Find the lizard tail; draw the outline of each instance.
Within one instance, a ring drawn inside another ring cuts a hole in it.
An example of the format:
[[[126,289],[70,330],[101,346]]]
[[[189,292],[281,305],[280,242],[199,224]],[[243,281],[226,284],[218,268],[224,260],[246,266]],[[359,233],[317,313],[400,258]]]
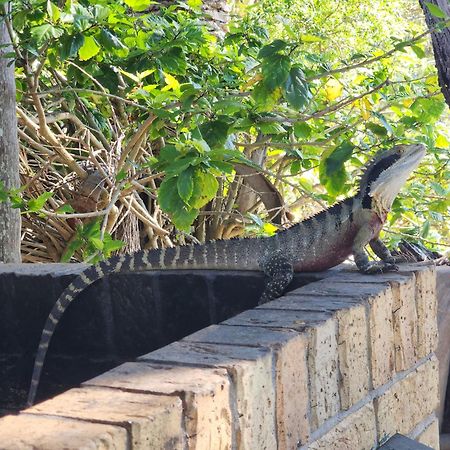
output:
[[[28,396],[27,405],[31,406],[34,402],[42,372],[43,366],[52,336],[62,316],[69,305],[85,288],[104,276],[112,273],[129,272],[164,269],[200,269],[204,268],[254,270],[259,268],[257,258],[264,244],[263,239],[259,239],[257,244],[250,245],[250,240],[234,241],[211,241],[204,245],[189,245],[178,247],[139,251],[129,255],[118,255],[88,268],[79,275],[63,292],[52,309],[47,319],[40,341],[34,365],[31,383]]]
[[[42,372],[44,362],[54,331],[66,309],[75,298],[77,294],[96,281],[106,275],[114,271],[115,266],[111,265],[111,259],[97,264],[88,268],[77,277],[67,287],[62,293],[53,307],[46,321],[40,340],[35,360],[30,388],[28,393],[27,406],[33,406]],[[120,260],[123,265],[131,258],[126,256],[121,256]]]

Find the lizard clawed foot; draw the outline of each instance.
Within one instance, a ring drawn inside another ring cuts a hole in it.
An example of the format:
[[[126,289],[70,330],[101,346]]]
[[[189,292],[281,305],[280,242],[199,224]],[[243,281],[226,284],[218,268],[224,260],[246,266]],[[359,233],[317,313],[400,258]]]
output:
[[[360,269],[361,272],[365,274],[376,274],[393,271],[397,271],[399,270],[398,266],[392,263],[381,261],[371,261],[364,267]]]

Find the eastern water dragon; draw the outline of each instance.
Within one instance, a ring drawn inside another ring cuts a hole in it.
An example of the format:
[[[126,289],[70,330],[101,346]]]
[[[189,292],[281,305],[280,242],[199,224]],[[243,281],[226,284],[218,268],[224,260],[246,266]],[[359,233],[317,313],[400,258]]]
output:
[[[259,303],[264,303],[280,296],[292,280],[293,272],[321,271],[338,265],[351,255],[361,273],[372,274],[397,269],[394,259],[389,251],[378,237],[395,197],[411,173],[419,164],[425,153],[425,147],[419,144],[397,146],[376,156],[365,168],[356,194],[313,216],[269,237],[235,239],[208,242],[202,245],[190,245],[141,251],[128,255],[114,256],[86,269],[64,290],[49,314],[41,338],[36,357],[27,404],[33,404],[50,340],[58,323],[66,309],[79,293],[97,280],[107,275],[122,272],[187,269],[191,270],[202,269],[262,270],[265,274],[267,281]],[[370,261],[365,249],[368,244],[381,261]]]

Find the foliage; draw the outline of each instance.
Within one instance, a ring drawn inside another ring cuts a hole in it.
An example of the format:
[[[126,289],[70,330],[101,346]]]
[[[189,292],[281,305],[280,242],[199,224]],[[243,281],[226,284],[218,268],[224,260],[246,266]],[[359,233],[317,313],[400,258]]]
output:
[[[448,135],[441,115],[446,107],[439,92],[426,41],[419,34],[423,26],[398,15],[404,2],[379,0],[362,9],[360,2],[339,2],[340,11],[333,2],[262,1],[252,8],[221,38],[207,31],[199,2],[179,2],[163,9],[146,0],[89,0],[55,3],[49,0],[14,0],[12,22],[15,32],[16,66],[23,173],[26,235],[54,248],[52,259],[78,257],[115,250],[111,235],[121,237],[120,229],[131,215],[139,219],[143,245],[152,247],[187,238],[171,227],[200,239],[228,237],[241,233],[246,226],[254,234],[255,217],[262,216],[261,230],[268,215],[246,181],[233,170],[237,163],[257,168],[283,197],[298,219],[348,194],[355,185],[354,176],[374,152],[398,142],[424,142],[429,150],[429,157],[404,194],[395,203],[390,221],[393,241],[405,234],[435,243],[448,233],[449,201]],[[92,172],[100,172],[99,194],[86,200],[80,193]],[[33,260],[45,259],[40,251]],[[90,223],[93,215],[103,220]],[[386,11],[380,20],[375,14]]]

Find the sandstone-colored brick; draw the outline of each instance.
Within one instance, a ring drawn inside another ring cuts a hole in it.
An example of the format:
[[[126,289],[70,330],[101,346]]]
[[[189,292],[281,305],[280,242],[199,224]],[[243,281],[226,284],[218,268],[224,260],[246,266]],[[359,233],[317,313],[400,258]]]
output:
[[[379,435],[379,439],[395,434],[396,432],[407,435],[423,420],[435,411],[439,403],[438,394],[438,360],[434,357],[421,365],[415,370],[402,379],[393,384],[386,392],[375,399],[374,402]]]
[[[128,438],[126,429],[122,427],[84,422],[75,420],[52,417],[42,417],[25,414],[17,416],[8,416],[0,419],[0,450],[78,450],[82,449],[103,450],[128,450],[131,445]]]
[[[338,379],[338,363],[337,332],[337,324],[335,319],[331,319],[326,322],[318,325],[311,329],[311,340],[309,348],[308,361],[308,368],[310,383],[311,423],[311,429],[314,430],[321,426],[326,420],[339,412],[340,408],[340,403]]]
[[[308,412],[309,404],[308,379],[306,358],[308,343],[308,338],[306,334],[289,334],[290,338],[284,341],[274,341],[275,351],[269,348],[187,342],[183,340],[169,345],[158,350],[143,356],[139,360],[168,364],[172,363],[207,366],[212,367],[223,367],[229,370],[233,384],[236,371],[231,369],[241,364],[242,360],[256,361],[265,357],[268,353],[275,352],[276,378],[276,406],[278,449],[295,448],[298,442],[305,442],[309,436],[309,416]],[[238,428],[247,428],[246,419],[248,413],[242,408],[236,415],[242,418]],[[249,405],[247,401],[241,403],[240,398],[246,396],[246,392],[236,392],[236,397],[241,407]],[[229,327],[229,331],[233,331],[233,327]]]
[[[305,330],[306,328],[325,321],[331,317],[332,313],[326,310],[320,311],[302,311],[278,309],[273,309],[271,304],[267,304],[269,309],[262,309],[260,308],[246,311],[222,323],[226,325],[239,326],[254,326],[272,328],[278,328],[301,331]]]
[[[260,346],[272,349],[268,355],[256,361],[243,361],[227,367],[236,390],[236,398],[238,409],[239,424],[238,443],[243,448],[254,449],[252,448],[270,449],[276,447],[276,423],[283,420],[277,416],[277,384],[274,379],[273,368],[277,361],[275,354],[281,352],[288,341],[297,337],[298,333],[291,330],[282,331],[256,326],[234,326],[218,325],[208,327],[193,334],[184,339],[184,342],[195,343]],[[309,434],[309,429],[302,426],[306,412],[298,411],[300,426],[302,430],[298,439]],[[294,386],[302,386],[303,379],[301,375]],[[299,387],[298,396],[305,392],[305,387]]]
[[[73,389],[54,398],[39,404],[27,410],[27,413],[68,417],[74,419],[79,419],[121,426],[127,428],[130,432],[133,449],[142,450],[150,448],[161,448],[184,449],[184,438],[182,430],[182,400],[178,397],[160,396],[123,392],[115,389],[99,388],[87,388]],[[230,447],[217,446],[217,448],[225,449]]]
[[[378,295],[389,284],[385,281],[381,284],[374,284],[360,281],[356,278],[348,281],[342,278],[341,274],[327,278],[323,280],[309,284],[297,290],[293,291],[296,295],[300,294],[304,295],[325,296],[350,297],[351,298],[364,300],[371,296]],[[356,277],[361,274],[356,274],[351,277]]]
[[[95,386],[119,388],[130,391],[155,394],[178,395],[184,397],[185,408],[184,417],[188,448],[193,449],[208,448],[212,445],[219,449],[231,449],[232,417],[229,401],[230,397],[230,384],[227,372],[223,369],[216,369],[153,365],[142,363],[126,363],[93,379],[86,382],[82,386]]]
[[[310,430],[309,419],[309,400],[307,356],[308,350],[308,335],[302,334],[290,340],[277,351],[276,366],[277,392],[277,423],[278,445],[279,450],[296,448],[297,444],[303,444],[309,437]]]
[[[424,430],[416,439],[419,442],[430,447],[434,450],[440,450],[439,439],[439,420],[435,417],[434,419]]]
[[[417,316],[415,298],[415,277],[412,273],[410,277],[400,277],[396,280],[392,280],[391,283],[393,299],[392,311],[393,315],[394,342],[395,354],[395,370],[399,372],[407,369],[414,365],[417,360],[416,354],[417,338]]]
[[[418,336],[416,349],[418,358],[424,357],[436,350],[438,341],[437,314],[436,277],[436,270],[434,265],[423,265],[414,268],[416,277],[415,293],[417,316],[417,330]]]
[[[340,389],[341,409],[346,410],[363,398],[368,394],[370,383],[368,343],[368,330],[365,306],[361,304],[349,309],[345,309],[339,310],[336,314],[338,325],[338,340],[339,370],[340,376],[339,383]]]
[[[372,382],[372,387],[375,389],[385,384],[392,378],[394,370],[394,348],[393,325],[392,310],[393,300],[392,289],[388,286],[384,286],[383,290],[372,296],[368,300],[369,332],[370,356],[370,366]]]
[[[370,450],[374,448],[377,441],[376,425],[375,420],[373,404],[369,403],[361,408],[357,411],[349,415],[323,436],[300,450]]]

